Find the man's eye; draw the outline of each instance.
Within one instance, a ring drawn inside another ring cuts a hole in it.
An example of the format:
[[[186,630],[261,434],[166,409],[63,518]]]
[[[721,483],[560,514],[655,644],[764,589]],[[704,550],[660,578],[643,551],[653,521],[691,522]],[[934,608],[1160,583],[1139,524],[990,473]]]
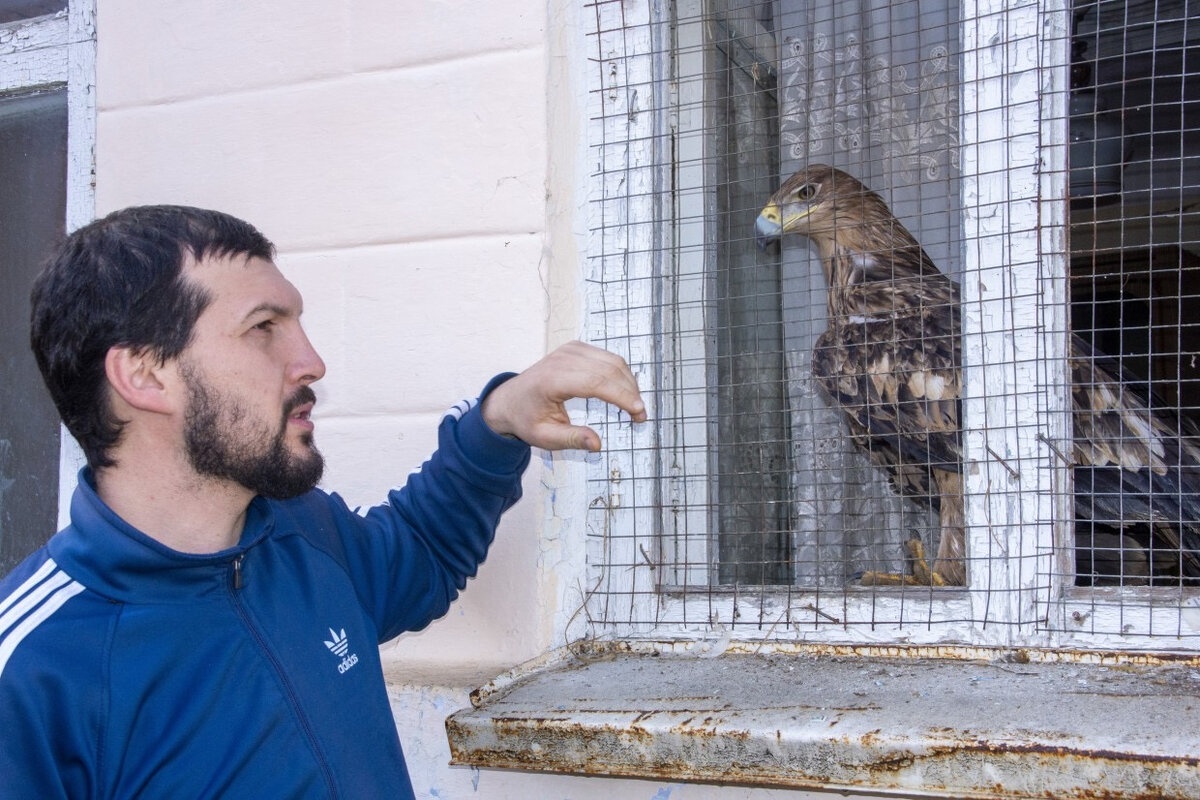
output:
[[[266,331],[273,327],[276,323],[272,320],[265,320],[259,323],[254,326],[254,329],[259,330]]]

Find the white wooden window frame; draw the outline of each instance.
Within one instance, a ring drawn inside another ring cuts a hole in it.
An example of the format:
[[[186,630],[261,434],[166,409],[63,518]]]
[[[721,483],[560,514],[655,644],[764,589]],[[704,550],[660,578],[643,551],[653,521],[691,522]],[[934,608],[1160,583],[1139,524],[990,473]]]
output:
[[[591,584],[606,595],[606,631],[616,637],[663,639],[723,637],[752,608],[758,631],[737,626],[736,638],[758,635],[778,641],[874,643],[1135,650],[1190,650],[1197,644],[1181,626],[1192,599],[1178,589],[1077,589],[1071,585],[1071,471],[1058,454],[1071,451],[1070,393],[1067,366],[1067,207],[1066,158],[1070,7],[1060,0],[1011,4],[997,0],[964,0],[962,18],[961,172],[965,250],[963,275],[964,465],[969,562],[968,589],[927,592],[740,590],[740,594],[649,592],[652,585],[704,586],[710,562],[704,536],[674,534],[707,530],[711,502],[704,443],[707,439],[704,361],[676,332],[701,330],[703,281],[671,279],[702,273],[710,199],[704,187],[702,102],[678,102],[703,97],[702,23],[686,21],[674,28],[679,72],[663,82],[665,26],[655,26],[651,4],[643,1],[596,5],[596,55],[604,64],[605,86],[593,86],[590,142],[600,142],[600,169],[592,183],[588,307],[628,309],[628,358],[653,376],[664,418],[675,421],[656,430],[618,432],[609,458],[592,466],[592,484],[605,483],[611,491],[591,505],[589,565],[602,567]],[[660,503],[622,501],[622,477],[653,473],[656,451],[664,474]],[[597,341],[611,341],[610,319],[592,313],[587,334]],[[663,274],[662,296],[630,303],[629,287],[649,287]],[[661,144],[663,116],[647,112],[647,98],[666,110],[674,161]],[[679,19],[699,19],[700,0],[679,0]],[[652,95],[661,86],[670,86],[671,96]],[[905,623],[872,625],[874,619],[900,620]]]
[[[96,96],[96,45],[95,0],[70,0],[66,11],[0,25],[0,98],[39,90],[66,89],[68,112],[66,200],[65,218],[67,231],[71,231],[91,221],[94,217],[95,201],[94,187]],[[82,450],[63,427],[59,463],[59,526],[64,525],[69,518],[69,504],[78,471],[84,461]]]

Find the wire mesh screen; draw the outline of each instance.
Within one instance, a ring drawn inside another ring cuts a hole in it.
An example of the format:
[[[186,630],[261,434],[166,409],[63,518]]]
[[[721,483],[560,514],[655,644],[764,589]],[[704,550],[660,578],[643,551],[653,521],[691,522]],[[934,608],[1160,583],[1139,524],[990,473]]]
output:
[[[632,430],[598,404],[588,410],[609,448],[589,469],[588,574],[577,616],[592,634],[703,633],[778,638],[884,639],[1121,646],[1124,638],[1165,633],[1187,640],[1191,588],[1200,570],[1200,499],[1190,495],[1200,460],[1195,423],[1191,268],[1197,254],[1197,93],[1186,69],[1200,58],[1200,31],[1185,2],[1032,4],[808,0],[680,0],[672,4],[589,2],[591,182],[587,337],[626,356],[641,375],[655,422]]]

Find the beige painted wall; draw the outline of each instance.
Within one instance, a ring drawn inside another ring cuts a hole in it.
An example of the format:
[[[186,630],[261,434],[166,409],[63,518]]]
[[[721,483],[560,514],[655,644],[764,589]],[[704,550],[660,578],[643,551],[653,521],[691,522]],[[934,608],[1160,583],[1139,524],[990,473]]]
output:
[[[546,121],[544,14],[506,4],[474,4],[467,15],[454,3],[411,4],[384,1],[253,3],[200,0],[166,3],[100,0],[97,10],[97,214],[135,203],[173,202],[218,208],[249,219],[277,244],[280,266],[306,297],[305,327],[328,364],[328,375],[318,386],[317,437],[329,463],[326,484],[356,505],[374,504],[432,450],[439,415],[458,399],[475,395],[496,371],[524,368],[544,352],[547,310],[542,252],[545,235]],[[502,669],[536,654],[543,643],[530,638],[528,619],[539,604],[536,570],[537,505],[529,502],[508,516],[486,570],[443,624],[398,646],[430,662],[471,660]]]

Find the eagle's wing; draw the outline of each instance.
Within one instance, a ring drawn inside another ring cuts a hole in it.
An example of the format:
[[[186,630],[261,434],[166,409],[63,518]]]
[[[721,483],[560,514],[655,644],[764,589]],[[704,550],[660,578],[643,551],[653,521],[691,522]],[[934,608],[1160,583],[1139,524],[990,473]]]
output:
[[[1076,517],[1113,528],[1126,528],[1135,523],[1150,523],[1155,534],[1174,550],[1182,550],[1184,575],[1200,576],[1200,448],[1200,430],[1184,418],[1165,414],[1166,405],[1147,400],[1132,389],[1132,380],[1116,360],[1094,350],[1083,338],[1073,335],[1070,358],[1073,402]]]
[[[938,508],[941,499],[933,484],[932,470],[961,471],[960,417],[959,314],[955,284],[940,276],[893,284],[870,283],[851,288],[861,293],[855,304],[863,313],[831,318],[829,327],[819,338],[813,354],[813,375],[843,413],[857,445],[869,452],[874,462],[887,470],[900,492]]]

